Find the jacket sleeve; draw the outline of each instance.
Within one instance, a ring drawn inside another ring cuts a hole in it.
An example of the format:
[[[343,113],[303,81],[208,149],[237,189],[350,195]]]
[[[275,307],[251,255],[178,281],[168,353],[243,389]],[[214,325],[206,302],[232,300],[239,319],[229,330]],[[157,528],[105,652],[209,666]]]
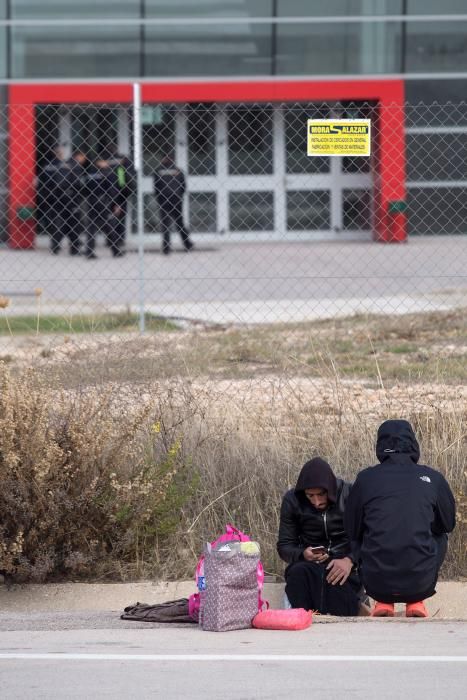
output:
[[[351,489],[345,505],[344,516],[344,526],[350,542],[351,556],[354,562],[358,563],[360,556],[360,552],[363,536],[363,513],[362,486],[360,478],[358,476]]]
[[[454,529],[456,522],[455,518],[456,514],[455,501],[454,497],[448,483],[443,475],[439,474],[439,478],[437,498],[434,513],[435,516],[431,526],[431,529],[434,535],[439,535],[450,532]]]
[[[277,546],[278,553],[282,560],[288,563],[292,563],[297,561],[302,558],[304,547],[301,540],[297,516],[292,503],[288,494],[286,494],[283,499],[281,507],[280,517],[279,532]]]

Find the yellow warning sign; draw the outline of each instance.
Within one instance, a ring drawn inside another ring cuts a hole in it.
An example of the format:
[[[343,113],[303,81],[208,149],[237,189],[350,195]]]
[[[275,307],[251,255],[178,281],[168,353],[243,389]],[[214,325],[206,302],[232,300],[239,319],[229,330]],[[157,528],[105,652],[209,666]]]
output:
[[[307,124],[307,156],[369,156],[371,151],[371,119],[342,119],[338,120],[308,119]]]

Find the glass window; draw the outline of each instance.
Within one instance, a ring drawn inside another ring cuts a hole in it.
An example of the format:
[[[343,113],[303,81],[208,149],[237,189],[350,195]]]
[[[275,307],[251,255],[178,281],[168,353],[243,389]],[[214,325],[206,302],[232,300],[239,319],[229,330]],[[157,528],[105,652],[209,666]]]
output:
[[[217,196],[216,192],[189,192],[189,227],[192,232],[207,232],[211,233],[217,231]]]
[[[277,0],[277,14],[280,16],[337,16],[370,15],[400,14],[402,8],[402,0],[330,0],[320,3],[307,0]]]
[[[406,26],[406,39],[405,68],[406,72],[419,72],[428,73],[432,71],[440,72],[447,71],[461,72],[467,70],[467,22],[409,22]]]
[[[285,108],[285,137],[286,159],[286,173],[291,174],[314,173],[325,173],[329,172],[330,165],[329,158],[325,157],[308,157],[306,150],[306,132],[308,119],[325,119],[330,117],[330,111],[329,106],[325,105],[310,104],[308,105],[298,105]]]
[[[423,14],[464,14],[466,10],[465,0],[444,0],[440,6],[440,0],[407,0],[406,7],[406,14],[410,15]]]
[[[182,0],[176,3],[165,0],[146,0],[146,17],[173,17],[182,19],[188,17],[219,17],[219,24],[201,25],[188,22],[180,25],[149,26],[145,27],[145,76],[179,76],[252,75],[271,74],[272,24],[239,24],[223,23],[223,17],[268,17],[272,15],[273,0],[250,0],[239,3],[226,3],[220,0],[202,3],[191,0]]]
[[[166,155],[170,155],[173,159],[175,155],[175,117],[176,111],[174,105],[162,105],[156,110],[151,111],[152,116],[151,123],[145,123],[143,118],[143,141],[142,145],[143,155],[143,170],[145,175],[153,175],[155,170],[160,165],[162,158]]]
[[[366,190],[349,190],[343,190],[343,228],[345,231],[364,230],[371,230],[371,193]]]
[[[270,231],[274,230],[274,216],[273,205],[274,197],[273,192],[229,192],[229,207],[230,231],[235,232],[266,231]]]
[[[400,72],[401,23],[350,23],[308,24],[293,24],[277,25],[277,52],[275,60],[277,74],[293,75],[316,74],[314,75],[345,74]]]
[[[278,74],[335,74],[400,72],[401,23],[393,23],[302,24],[277,26],[276,35],[277,50],[276,65]],[[320,3],[307,0],[277,0],[277,16],[302,17],[324,17],[402,14],[403,0],[330,0]]]
[[[12,77],[103,77],[110,76],[121,77],[138,75],[140,71],[140,28],[136,26],[109,26],[101,25],[89,26],[71,25],[64,26],[29,26],[12,28]],[[140,3],[135,1],[115,0],[111,2],[93,2],[65,3],[60,0],[12,0],[12,18],[27,19],[104,19],[109,18],[130,19],[139,17]]]
[[[216,175],[216,119],[215,108],[211,105],[206,105],[201,104],[189,106],[187,116],[188,123],[187,127],[188,131],[188,171],[190,175]]]
[[[46,165],[49,160],[54,147],[60,142],[59,123],[59,107],[56,105],[38,105],[35,109],[36,156],[36,174],[40,169]]]
[[[0,27],[0,78],[4,78],[8,77],[7,74],[7,31],[6,27]],[[7,0],[0,0],[0,19],[7,19]]]
[[[249,106],[237,106],[228,108],[228,151],[229,175],[249,175],[272,174],[273,170],[272,108],[268,107],[248,105]]]
[[[412,181],[451,180],[465,180],[467,173],[467,133],[456,133],[452,134],[440,133],[432,133],[428,134],[407,134],[407,180]]]
[[[330,227],[330,193],[327,191],[287,191],[287,231],[328,230]]]
[[[118,145],[118,108],[110,107],[80,106],[74,106],[71,111],[71,144],[73,148],[82,148],[88,155],[92,159],[94,159],[112,147]]]
[[[114,0],[110,3],[106,0],[81,0],[77,2],[70,0],[28,0],[10,0],[12,18],[25,19],[89,19],[114,17],[115,18],[124,18],[138,17],[140,10],[140,0]]]
[[[408,188],[408,230],[410,235],[467,234],[467,188]]]

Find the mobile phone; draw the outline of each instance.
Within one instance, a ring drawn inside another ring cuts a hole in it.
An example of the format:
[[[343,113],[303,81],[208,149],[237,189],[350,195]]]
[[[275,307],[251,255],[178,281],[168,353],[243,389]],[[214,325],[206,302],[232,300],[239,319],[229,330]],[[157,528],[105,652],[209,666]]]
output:
[[[323,546],[310,546],[310,548],[313,552],[318,553],[322,552],[323,553],[327,552],[327,549]]]

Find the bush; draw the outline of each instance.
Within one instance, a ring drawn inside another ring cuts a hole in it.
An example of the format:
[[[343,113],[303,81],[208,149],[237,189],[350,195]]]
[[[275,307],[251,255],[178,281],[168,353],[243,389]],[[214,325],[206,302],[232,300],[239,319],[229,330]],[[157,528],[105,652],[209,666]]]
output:
[[[0,514],[0,570],[18,580],[42,581],[55,577],[89,577],[137,575],[143,572],[145,559],[157,550],[159,541],[177,528],[178,512],[194,483],[193,469],[189,474],[180,449],[180,441],[171,427],[161,428],[162,418],[148,409],[126,410],[116,406],[116,393],[112,391],[97,396],[78,394],[71,396],[48,393],[32,372],[14,380],[3,367],[0,376]]]
[[[467,576],[466,557],[467,514],[467,475],[465,469],[467,411],[463,405],[422,406],[408,400],[402,408],[388,397],[369,406],[355,400],[338,381],[333,402],[310,401],[309,394],[293,385],[261,382],[227,386],[197,388],[184,382],[155,386],[151,393],[120,386],[107,389],[65,393],[47,391],[33,371],[13,378],[4,367],[0,370],[0,569],[23,581],[84,578],[124,580],[146,577],[179,579],[191,576],[204,541],[214,538],[229,521],[259,540],[268,573],[281,574],[284,568],[275,551],[280,503],[283,493],[295,483],[301,465],[313,456],[322,455],[333,465],[337,474],[351,480],[359,469],[375,462],[374,443],[378,423],[389,417],[404,417],[412,422],[422,447],[422,460],[443,471],[457,497],[459,512],[458,526],[451,539],[444,577]]]

